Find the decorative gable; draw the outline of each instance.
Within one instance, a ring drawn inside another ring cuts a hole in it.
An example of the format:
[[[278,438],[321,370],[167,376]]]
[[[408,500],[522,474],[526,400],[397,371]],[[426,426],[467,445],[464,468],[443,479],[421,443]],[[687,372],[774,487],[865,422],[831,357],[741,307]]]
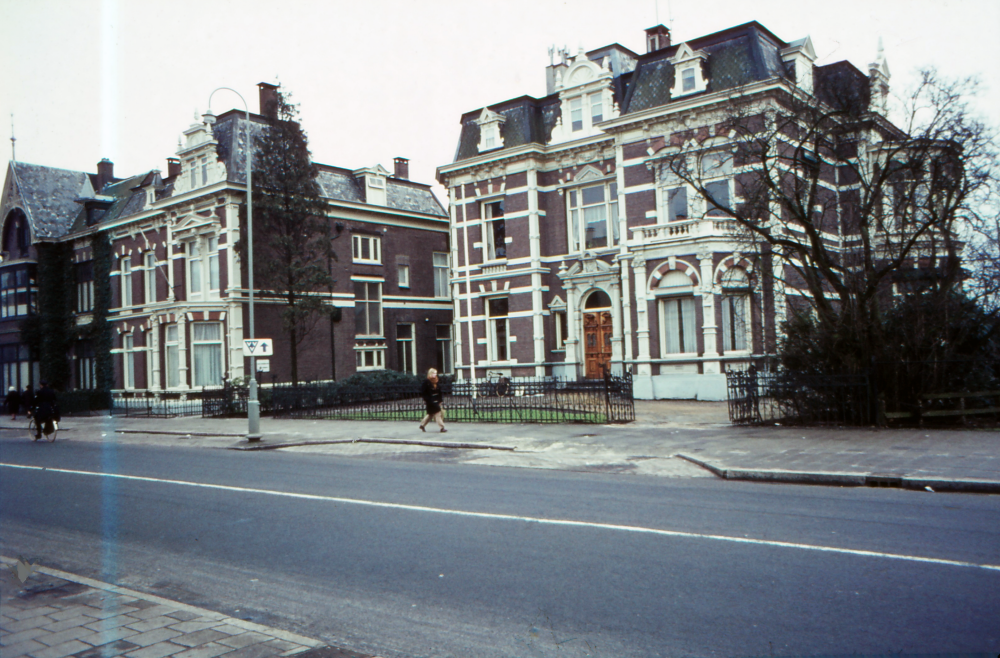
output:
[[[505,122],[506,118],[486,108],[485,107],[476,122],[480,127],[480,141],[478,145],[478,150],[480,153],[486,151],[500,148],[504,145],[500,130],[501,124]]]
[[[683,43],[670,61],[674,68],[675,75],[674,84],[670,92],[672,98],[676,98],[706,91],[708,81],[705,75],[705,63],[707,59],[707,54],[704,50],[693,51],[687,43]]]
[[[212,125],[215,121],[215,116],[207,112],[200,121],[196,111],[194,121],[184,132],[184,142],[178,145],[177,155],[181,162],[181,174],[177,177],[174,187],[175,194],[181,194],[225,180],[226,176],[225,165],[219,160],[216,148],[218,144],[212,132]]]

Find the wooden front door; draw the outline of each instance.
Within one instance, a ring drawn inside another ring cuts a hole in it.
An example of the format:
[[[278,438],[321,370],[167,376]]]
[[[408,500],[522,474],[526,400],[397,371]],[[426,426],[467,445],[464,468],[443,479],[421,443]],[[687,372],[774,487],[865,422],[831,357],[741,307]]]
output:
[[[610,370],[612,327],[612,316],[610,312],[604,311],[584,313],[584,325],[586,378],[602,378],[606,369]]]

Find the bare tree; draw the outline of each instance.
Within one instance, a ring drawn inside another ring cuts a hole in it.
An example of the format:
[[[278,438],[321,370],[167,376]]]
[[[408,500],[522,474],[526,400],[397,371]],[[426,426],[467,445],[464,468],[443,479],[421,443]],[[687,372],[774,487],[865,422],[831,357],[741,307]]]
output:
[[[734,93],[716,117],[713,137],[693,131],[675,133],[664,150],[660,178],[691,190],[707,216],[730,223],[746,254],[753,254],[772,277],[775,288],[788,294],[789,320],[816,326],[839,363],[822,365],[850,371],[866,368],[873,358],[879,358],[885,341],[883,315],[902,295],[919,293],[945,297],[962,284],[963,230],[984,225],[980,211],[993,187],[996,157],[992,131],[972,116],[966,102],[975,89],[973,81],[944,82],[932,71],[923,71],[919,85],[905,101],[902,119],[897,126],[872,109],[867,77],[847,69],[825,77],[814,96],[797,90],[750,93],[750,88]]]
[[[253,197],[255,250],[254,267],[255,282],[262,288],[262,297],[283,303],[282,324],[288,340],[292,383],[298,383],[298,348],[322,317],[329,315],[332,307],[323,303],[323,290],[333,290],[331,261],[337,257],[332,251],[330,223],[326,216],[326,204],[317,181],[318,172],[311,159],[307,138],[297,119],[297,107],[289,103],[287,95],[278,92],[274,108],[267,108],[268,127],[255,138],[256,158]]]

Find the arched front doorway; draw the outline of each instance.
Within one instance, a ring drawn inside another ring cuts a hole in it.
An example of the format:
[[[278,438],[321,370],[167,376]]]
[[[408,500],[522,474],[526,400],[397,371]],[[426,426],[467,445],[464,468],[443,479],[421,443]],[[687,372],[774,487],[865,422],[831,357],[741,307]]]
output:
[[[611,309],[612,302],[608,294],[597,289],[587,297],[584,306],[583,320],[584,338],[585,378],[601,378],[611,366],[613,325]]]

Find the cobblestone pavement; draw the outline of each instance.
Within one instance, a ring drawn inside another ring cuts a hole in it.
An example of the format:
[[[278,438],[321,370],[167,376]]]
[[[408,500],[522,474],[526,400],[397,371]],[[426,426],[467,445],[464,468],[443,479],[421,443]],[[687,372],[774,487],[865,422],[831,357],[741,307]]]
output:
[[[232,617],[44,567],[37,567],[22,583],[8,567],[17,563],[13,558],[0,557],[5,567],[0,578],[0,654],[5,658],[101,658],[115,656],[134,658],[215,658],[267,658],[279,656],[296,656],[300,658],[367,658],[355,653],[326,647],[316,640]]]

